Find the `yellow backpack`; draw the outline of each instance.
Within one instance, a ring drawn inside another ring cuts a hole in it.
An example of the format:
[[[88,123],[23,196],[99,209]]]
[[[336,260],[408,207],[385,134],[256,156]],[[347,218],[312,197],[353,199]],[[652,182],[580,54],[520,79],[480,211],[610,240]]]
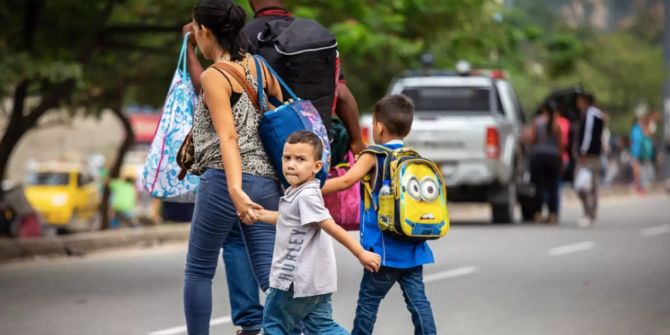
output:
[[[383,231],[404,239],[419,241],[439,238],[446,235],[450,226],[447,204],[447,195],[443,177],[438,167],[430,160],[423,158],[414,150],[408,147],[402,147],[394,150],[383,146],[370,146],[362,152],[385,157],[381,176],[376,176],[375,182],[368,176],[363,180],[364,196],[364,205],[367,211],[372,205],[377,213],[379,229]],[[373,189],[379,194],[377,202],[373,196]]]

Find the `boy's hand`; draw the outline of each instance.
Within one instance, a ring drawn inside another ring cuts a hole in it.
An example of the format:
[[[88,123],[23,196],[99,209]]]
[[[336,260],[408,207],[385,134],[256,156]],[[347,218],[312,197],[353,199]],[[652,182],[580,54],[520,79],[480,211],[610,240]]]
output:
[[[379,270],[381,263],[381,259],[379,255],[375,253],[368,251],[364,250],[357,256],[359,261],[363,265],[365,269],[372,272],[376,272]]]

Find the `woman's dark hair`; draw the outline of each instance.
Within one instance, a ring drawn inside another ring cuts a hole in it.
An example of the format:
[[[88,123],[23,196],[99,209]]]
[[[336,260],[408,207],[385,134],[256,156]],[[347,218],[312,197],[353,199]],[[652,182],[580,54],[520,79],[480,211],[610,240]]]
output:
[[[193,16],[198,25],[202,25],[209,29],[215,36],[222,48],[229,52],[232,60],[237,61],[242,60],[249,49],[249,43],[247,38],[242,31],[246,20],[246,14],[242,7],[236,4],[231,0],[200,0],[193,12]]]
[[[548,117],[547,126],[547,133],[551,135],[552,134],[553,134],[556,115],[558,112],[558,105],[555,100],[550,100],[546,103],[546,107],[549,113]]]

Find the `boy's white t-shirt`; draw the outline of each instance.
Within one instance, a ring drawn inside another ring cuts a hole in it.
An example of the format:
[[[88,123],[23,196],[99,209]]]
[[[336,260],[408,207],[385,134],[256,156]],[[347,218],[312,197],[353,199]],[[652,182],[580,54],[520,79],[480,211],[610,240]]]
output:
[[[293,283],[294,298],[321,295],[335,292],[337,288],[337,276],[335,256],[332,239],[327,233],[320,228],[319,223],[332,218],[329,211],[325,208],[318,180],[312,180],[296,188],[289,187],[284,196],[280,200],[275,243],[270,278],[270,287],[287,291]]]

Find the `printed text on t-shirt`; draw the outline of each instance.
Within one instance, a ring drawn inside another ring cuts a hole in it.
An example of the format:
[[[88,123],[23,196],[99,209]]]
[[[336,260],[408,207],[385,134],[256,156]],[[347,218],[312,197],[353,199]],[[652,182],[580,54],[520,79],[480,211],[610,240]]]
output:
[[[291,235],[289,239],[289,247],[287,248],[287,252],[282,262],[281,271],[278,276],[278,279],[287,281],[292,282],[298,259],[306,233],[294,228],[291,232]]]

